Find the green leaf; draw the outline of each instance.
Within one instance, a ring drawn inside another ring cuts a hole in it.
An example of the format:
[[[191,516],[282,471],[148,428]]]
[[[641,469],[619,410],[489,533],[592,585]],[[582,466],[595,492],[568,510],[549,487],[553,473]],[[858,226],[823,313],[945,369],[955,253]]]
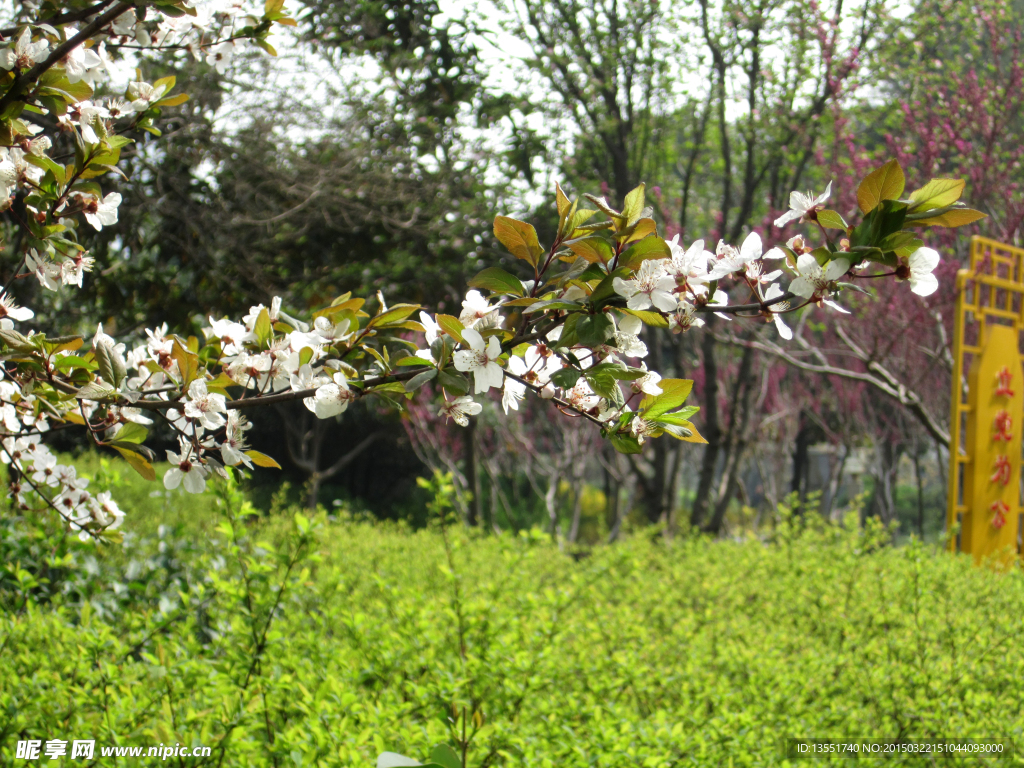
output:
[[[831,210],[824,210],[816,212],[817,220],[824,228],[838,229],[846,231],[849,225],[838,212]]]
[[[413,313],[421,309],[421,305],[415,304],[396,304],[384,312],[376,316],[368,323],[368,327],[380,327],[393,326],[404,321]]]
[[[523,310],[524,314],[529,314],[544,311],[552,310],[573,311],[577,311],[583,308],[583,305],[575,301],[569,301],[561,299],[553,299],[538,301],[533,303]]]
[[[458,373],[446,369],[438,371],[437,382],[441,386],[448,392],[460,395],[464,395],[468,393],[469,389],[469,382],[466,377]]]
[[[535,228],[530,224],[505,216],[496,216],[493,229],[495,237],[517,258],[524,260],[536,267],[540,256],[545,251],[539,244]]]
[[[438,314],[436,317],[437,324],[449,335],[458,341],[463,343],[462,333],[465,329],[461,322],[456,318],[452,316],[444,314]]]
[[[662,394],[656,396],[646,395],[640,404],[640,411],[645,419],[652,420],[681,406],[688,396],[693,386],[693,380],[673,379],[662,379],[657,383],[662,390]]]
[[[632,190],[625,196],[622,216],[625,217],[627,226],[634,225],[641,217],[645,200],[645,183],[640,183],[637,187]]]
[[[955,208],[936,216],[907,222],[909,225],[918,226],[938,226],[950,228],[955,228],[967,225],[986,217],[988,215],[979,211],[968,208]]]
[[[564,231],[565,236],[572,237],[577,230],[597,212],[595,209],[576,209],[568,219]]]
[[[145,479],[151,481],[156,480],[156,474],[152,465],[146,458],[135,451],[117,446],[113,446],[137,473]]]
[[[429,365],[433,365],[432,361],[419,357],[410,355],[401,358],[395,362],[395,365],[399,367],[404,366]]]
[[[264,307],[258,315],[252,331],[261,345],[270,339],[273,333],[272,324],[268,310]]]
[[[158,107],[171,107],[180,105],[188,101],[190,97],[189,94],[181,93],[167,98],[161,99],[154,103],[153,106]]]
[[[176,338],[172,347],[171,357],[177,362],[179,372],[182,378],[182,390],[186,389],[191,382],[198,376],[199,364],[198,356],[185,348],[184,349]],[[267,311],[264,309],[262,314]],[[269,324],[269,315],[267,321]]]
[[[452,747],[447,744],[442,743],[435,746],[432,750],[429,757],[430,761],[444,768],[463,768],[462,762],[458,755]]]
[[[571,203],[568,198],[564,193],[558,181],[556,181],[556,205],[560,219],[560,222],[565,220],[571,208]]]
[[[627,278],[630,274],[630,269],[623,267],[619,267],[608,274],[603,276],[601,281],[591,294],[588,300],[596,307],[608,299],[618,295],[614,289],[614,278],[617,277]]]
[[[910,198],[915,204],[911,207],[915,212],[926,211],[951,205],[959,200],[965,186],[965,181],[961,179],[932,179],[927,185],[911,193]]]
[[[657,423],[680,425],[685,426],[688,421],[701,409],[697,406],[687,406],[674,412],[664,414],[654,419]]]
[[[144,442],[148,435],[148,430],[141,425],[133,422],[127,422],[121,428],[113,438],[119,442],[123,442],[140,444]]]
[[[635,310],[627,308],[621,308],[621,312],[637,317],[645,324],[653,327],[664,328],[670,327],[667,319],[657,312],[646,310]]]
[[[655,236],[649,236],[638,241],[620,255],[618,266],[633,270],[637,269],[643,261],[650,259],[662,259],[671,257],[671,251],[667,243],[663,238]]]
[[[647,217],[643,217],[633,224],[615,233],[616,239],[620,242],[625,242],[630,243],[639,241],[651,235],[656,234],[657,228],[656,222],[651,218]]]
[[[470,287],[488,290],[494,293],[509,294],[517,296],[523,296],[525,292],[524,287],[520,280],[506,271],[498,267],[490,267],[483,270],[467,283]]]
[[[616,451],[626,454],[638,454],[642,453],[642,447],[636,438],[627,433],[613,433],[609,435],[609,440]]]
[[[258,451],[252,450],[248,450],[244,454],[251,459],[259,467],[282,469],[278,462],[271,457]]]
[[[127,374],[125,363],[109,342],[101,341],[95,346],[95,355],[100,377],[114,387],[119,388],[122,381],[126,378]]]
[[[418,389],[438,376],[438,370],[435,368],[431,368],[416,375],[405,383],[405,392],[412,392]]]
[[[615,255],[612,246],[608,240],[598,236],[590,236],[567,244],[573,253],[589,262],[607,264]]]
[[[614,329],[612,321],[603,312],[593,315],[582,315],[577,322],[576,331],[580,345],[593,347],[602,344],[613,335]]]
[[[857,191],[858,204],[863,214],[873,210],[881,201],[898,199],[903,192],[905,185],[905,176],[897,161],[893,159],[881,167],[870,173],[861,183]]]
[[[573,367],[564,367],[551,375],[551,382],[557,386],[567,390],[575,385],[583,372]]]
[[[61,371],[65,371],[74,369],[95,370],[97,366],[94,362],[88,361],[81,357],[73,355],[68,355],[58,358],[54,365],[55,368]]]

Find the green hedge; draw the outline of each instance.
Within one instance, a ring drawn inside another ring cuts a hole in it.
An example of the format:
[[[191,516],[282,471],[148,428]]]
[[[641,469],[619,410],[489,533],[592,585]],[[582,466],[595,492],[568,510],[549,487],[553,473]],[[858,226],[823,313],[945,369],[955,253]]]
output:
[[[175,600],[143,601],[104,615],[56,600],[43,607],[26,602],[0,616],[0,762],[11,765],[18,738],[95,738],[99,744],[144,745],[161,742],[213,746],[211,758],[169,763],[244,766],[370,766],[382,750],[424,758],[438,741],[459,745],[465,725],[469,766],[786,766],[779,747],[783,737],[1022,737],[1024,583],[1019,572],[998,573],[919,545],[889,548],[883,531],[780,525],[769,542],[664,541],[640,536],[574,561],[538,536],[471,538],[449,529],[450,560],[441,533],[348,522],[251,523],[236,515],[201,542]],[[977,759],[951,759],[941,764],[977,765]]]

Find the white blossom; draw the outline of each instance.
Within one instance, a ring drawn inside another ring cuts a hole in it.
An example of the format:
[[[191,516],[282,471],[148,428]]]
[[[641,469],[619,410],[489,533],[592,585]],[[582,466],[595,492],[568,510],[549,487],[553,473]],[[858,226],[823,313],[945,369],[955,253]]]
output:
[[[804,193],[793,191],[790,197],[790,210],[775,220],[775,227],[781,227],[792,221],[804,218],[809,213],[816,210],[826,202],[831,193],[831,180],[824,193],[814,198],[812,192]]]
[[[708,275],[708,281],[718,280],[738,271],[745,271],[748,265],[756,259],[761,258],[763,246],[760,236],[755,232],[751,232],[745,239],[739,250],[720,242],[717,249],[718,257],[713,263]]]
[[[563,399],[571,406],[582,411],[587,411],[597,406],[600,400],[585,379],[581,377],[574,386],[566,390],[563,395]]]
[[[49,43],[44,39],[40,39],[32,43],[30,28],[24,27],[13,48],[9,47],[0,52],[0,67],[7,70],[28,68],[44,59],[49,49]]]
[[[654,371],[649,371],[645,364],[641,363],[641,369],[645,371],[644,376],[630,383],[634,392],[641,392],[648,395],[655,396],[662,394],[663,390],[658,383],[662,378],[660,374]]]
[[[640,319],[632,315],[625,315],[619,320],[614,338],[614,345],[617,350],[627,357],[645,357],[648,353],[647,347],[638,337],[643,324]]]
[[[779,313],[789,308],[789,301],[782,301],[771,305],[772,318],[781,337],[787,340],[791,340],[793,336],[792,330],[784,323]],[[768,287],[764,297],[766,302],[777,298],[783,294],[781,289],[777,284],[773,284]]]
[[[242,324],[228,319],[215,320],[209,316],[210,327],[203,330],[209,339],[218,339],[222,347],[222,355],[227,356],[232,356],[241,352],[244,348],[244,344],[255,340],[255,335]]]
[[[627,299],[627,305],[630,309],[639,310],[647,309],[653,305],[660,310],[668,312],[676,306],[677,300],[673,293],[676,286],[676,280],[665,272],[662,262],[653,260],[645,260],[640,266],[634,279],[625,280],[617,277],[612,280],[615,292]]]
[[[648,421],[638,415],[633,418],[630,427],[630,432],[637,440],[640,445],[644,444],[646,438],[658,428],[654,422]]]
[[[225,423],[225,416],[227,412],[225,396],[208,392],[206,382],[203,378],[192,380],[188,389],[188,399],[185,404],[184,411],[187,417],[198,420],[205,429],[217,429]]]
[[[850,262],[846,259],[840,258],[831,261],[824,267],[820,266],[815,257],[810,254],[802,254],[799,258],[797,263],[798,277],[792,281],[789,290],[796,295],[810,299],[826,299],[829,294],[831,284],[849,271]],[[833,302],[827,303],[843,312],[847,312]]]
[[[131,101],[131,108],[136,112],[144,112],[154,103],[158,101],[163,97],[167,90],[167,85],[154,86],[146,82],[140,81],[132,81],[128,85],[125,97]]]
[[[420,321],[424,328],[425,339],[428,346],[432,345],[442,331],[437,322],[426,311],[421,311],[419,314]]]
[[[179,437],[180,454],[167,450],[167,458],[171,466],[164,475],[163,482],[165,489],[172,490],[183,484],[186,492],[198,494],[206,490],[206,470],[196,459],[193,454],[193,447],[185,438]]]
[[[503,410],[507,414],[509,409],[518,410],[518,404],[525,396],[526,385],[506,374],[503,382],[502,404]],[[507,371],[523,378],[527,372],[527,363],[521,358],[512,354],[508,360]]]
[[[923,247],[918,249],[909,257],[908,262],[910,272],[909,281],[912,292],[921,296],[929,296],[938,289],[938,281],[933,272],[938,265],[940,260],[938,252],[931,248]]]
[[[305,398],[303,402],[310,411],[314,412],[317,417],[323,419],[338,415],[344,412],[351,401],[355,399],[356,394],[350,390],[345,376],[341,371],[334,373],[332,381],[318,387],[313,397]]]
[[[0,327],[4,330],[9,330],[13,329],[13,321],[23,321],[28,320],[34,317],[34,313],[31,309],[17,306],[11,296],[0,289]]]
[[[118,208],[123,198],[119,193],[110,192],[101,200],[94,197],[87,202],[83,210],[86,220],[97,230],[102,230],[103,226],[110,226],[118,222]]]
[[[96,52],[79,45],[67,54],[63,60],[66,77],[70,83],[75,83],[85,79],[89,80],[89,71],[101,65],[102,61]],[[66,40],[78,33],[74,25],[69,25],[64,28]]]
[[[502,319],[498,311],[500,305],[490,305],[487,299],[478,291],[474,289],[467,292],[466,298],[462,303],[463,309],[459,317],[460,322],[466,327],[481,330],[501,327]]]
[[[251,469],[252,465],[251,459],[245,453],[247,446],[244,437],[244,432],[250,429],[252,425],[240,411],[236,409],[228,412],[224,441],[220,447],[222,459],[227,466],[234,466],[242,462]]]
[[[679,302],[673,312],[669,317],[669,327],[672,332],[686,332],[692,327],[700,327],[704,325],[705,321],[696,315],[696,309],[694,305],[685,299]]]
[[[217,72],[222,75],[226,73],[230,65],[235,49],[235,43],[232,41],[227,41],[214,46],[208,50],[206,60],[207,64],[214,66]]]
[[[104,119],[109,117],[109,113],[106,108],[98,104],[94,104],[90,101],[81,101],[76,106],[79,115],[78,123],[82,138],[87,144],[98,144],[106,133],[106,128],[103,123]],[[118,195],[118,204],[120,201],[120,195]],[[109,223],[116,223],[116,215],[114,221]]]
[[[491,336],[485,345],[483,337],[475,330],[468,328],[462,332],[463,339],[471,349],[455,351],[454,356],[454,365],[457,370],[467,373],[474,373],[475,394],[485,392],[492,387],[499,388],[503,385],[504,375],[500,366],[495,362],[501,354],[501,346],[496,336]]]
[[[446,417],[454,421],[460,426],[466,427],[469,423],[468,417],[479,414],[482,410],[482,406],[473,400],[469,395],[462,396],[450,401],[445,401],[437,415]]]

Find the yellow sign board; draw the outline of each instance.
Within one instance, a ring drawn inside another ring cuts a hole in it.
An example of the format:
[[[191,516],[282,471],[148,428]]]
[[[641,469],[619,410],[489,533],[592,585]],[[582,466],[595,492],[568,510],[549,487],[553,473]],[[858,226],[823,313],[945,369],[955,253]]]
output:
[[[1021,554],[1024,541],[1024,508],[1021,485],[1021,437],[1024,426],[1024,376],[1021,363],[1021,342],[1024,329],[1024,250],[975,236],[971,243],[970,268],[957,274],[957,304],[955,321],[949,489],[947,528],[958,525],[958,535],[949,542],[952,549],[971,553],[977,563],[992,556],[1008,559]]]

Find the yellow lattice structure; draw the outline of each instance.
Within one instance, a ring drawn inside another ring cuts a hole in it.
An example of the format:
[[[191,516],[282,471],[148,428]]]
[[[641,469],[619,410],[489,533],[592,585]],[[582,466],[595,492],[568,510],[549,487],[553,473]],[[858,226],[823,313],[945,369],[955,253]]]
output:
[[[1022,369],[1021,341],[1024,330],[1024,250],[976,236],[971,241],[970,267],[957,274],[957,299],[954,336],[954,367],[952,383],[950,464],[947,530],[958,524],[958,534],[949,541],[952,549],[972,553],[976,562],[993,555],[1009,557],[1021,554],[1024,535],[1024,501],[1021,484],[1021,435],[1024,418],[1024,373]]]

